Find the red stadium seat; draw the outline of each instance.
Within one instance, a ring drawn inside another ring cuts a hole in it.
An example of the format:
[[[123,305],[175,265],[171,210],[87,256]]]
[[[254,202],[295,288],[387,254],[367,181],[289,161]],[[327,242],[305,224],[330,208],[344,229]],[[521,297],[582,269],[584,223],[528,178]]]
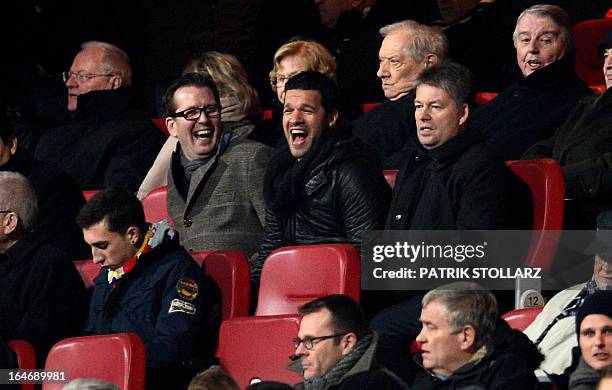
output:
[[[147,222],[155,223],[165,219],[172,224],[174,224],[167,211],[167,186],[162,186],[151,191],[142,201],[143,209],[144,207],[145,218]]]
[[[264,120],[272,120],[273,116],[273,113],[271,109],[265,109],[267,110],[263,110],[261,114],[261,119]]]
[[[542,311],[543,307],[531,307],[527,308],[513,310],[502,315],[502,319],[503,319],[508,323],[511,328],[523,331],[530,325],[541,311]]]
[[[395,187],[396,179],[398,173],[398,169],[389,169],[383,171],[383,174],[387,182],[392,189]]]
[[[169,136],[170,135],[165,122],[165,118],[154,118],[152,120],[156,127],[160,128],[159,129],[165,136]]]
[[[46,360],[45,369],[52,371],[65,371],[68,380],[80,378],[92,378],[104,380],[115,384],[124,390],[143,390],[145,383],[145,347],[138,335],[131,333],[114,334],[78,337],[64,339],[53,346]],[[43,390],[61,390],[64,384],[52,384],[48,383],[43,385]]]
[[[199,264],[205,268],[206,272],[217,284],[221,290],[222,300],[222,317],[224,320],[242,316],[248,316],[249,312],[250,296],[250,270],[247,256],[241,251],[204,251],[200,252],[190,252],[191,255]]]
[[[88,201],[96,194],[101,190],[83,190],[82,193],[86,201]]]
[[[291,362],[289,357],[296,351],[291,341],[298,335],[300,318],[298,315],[282,315],[280,316],[244,317],[223,321],[220,329],[219,344],[217,355],[221,366],[229,375],[233,377],[241,388],[247,387],[252,379],[271,380],[292,384],[303,380],[297,373],[287,370],[287,365]]]
[[[361,107],[364,113],[366,113],[380,105],[380,103],[376,102],[372,102],[374,103],[365,103],[361,105]]]
[[[35,352],[31,344],[24,340],[13,340],[8,342],[8,346],[13,350],[16,356],[19,369],[36,369],[36,359]],[[35,386],[34,384],[22,384],[19,386],[20,390],[34,390]]]
[[[265,262],[262,270],[256,316],[297,313],[298,307],[316,298],[331,294],[345,294],[359,302],[360,296],[360,258],[358,252],[351,244],[323,244],[283,247],[272,252]]]
[[[576,54],[575,69],[580,78],[589,86],[594,86],[605,85],[602,68],[603,66],[603,61],[599,56],[597,52],[597,47],[599,43],[605,35],[612,27],[612,19],[608,18],[588,20],[578,23],[573,27],[574,41],[576,49]]]
[[[80,275],[85,285],[86,289],[93,289],[94,285],[93,280],[99,275],[101,268],[100,264],[96,264],[91,260],[76,260],[78,261],[73,261],[73,263]]]
[[[493,92],[477,92],[475,95],[475,102],[480,106],[485,104],[494,99],[498,94],[499,93]]]
[[[527,160],[507,161],[506,163],[513,173],[528,185],[531,191],[533,204],[533,230],[538,232],[547,231],[561,231],[563,224],[565,183],[561,166],[553,159],[539,159],[535,160]],[[525,265],[529,267],[540,267],[545,271],[549,270],[554,258],[560,235],[555,233],[536,233],[531,242]]]

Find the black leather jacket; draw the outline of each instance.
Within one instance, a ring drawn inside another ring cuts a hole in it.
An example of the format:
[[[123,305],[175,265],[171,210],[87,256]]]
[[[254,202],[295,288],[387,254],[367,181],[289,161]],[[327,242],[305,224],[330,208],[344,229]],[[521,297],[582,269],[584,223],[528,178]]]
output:
[[[272,251],[282,246],[337,242],[349,242],[361,250],[361,235],[365,231],[383,228],[391,196],[391,191],[383,176],[381,166],[375,155],[365,144],[354,138],[345,138],[335,143],[331,149],[330,155],[308,172],[305,184],[294,202],[293,210],[273,211],[267,201],[265,237],[251,271],[252,279],[257,284],[265,260]],[[349,136],[351,125],[347,125]],[[268,169],[273,171],[274,167]]]

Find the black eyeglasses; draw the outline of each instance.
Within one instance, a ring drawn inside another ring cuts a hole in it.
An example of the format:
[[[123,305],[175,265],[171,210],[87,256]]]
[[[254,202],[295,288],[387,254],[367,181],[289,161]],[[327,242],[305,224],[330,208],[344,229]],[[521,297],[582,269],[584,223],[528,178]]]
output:
[[[216,105],[211,105],[203,107],[196,107],[187,109],[170,115],[170,117],[182,117],[188,120],[193,121],[198,120],[203,111],[208,118],[216,118],[220,116],[221,110],[220,106]]]
[[[14,212],[13,210],[0,210],[0,213],[9,213]]]
[[[62,78],[64,82],[67,82],[71,77],[75,77],[76,80],[81,83],[84,83],[91,80],[92,79],[98,77],[113,77],[117,75],[113,74],[100,74],[77,72],[68,71],[64,71],[62,74]]]
[[[308,350],[312,350],[313,349],[316,342],[321,341],[328,339],[343,336],[347,334],[345,333],[341,333],[337,334],[325,336],[313,337],[307,337],[303,339],[296,337],[293,341],[295,348],[296,348],[300,347],[298,346],[303,343],[304,347]]]

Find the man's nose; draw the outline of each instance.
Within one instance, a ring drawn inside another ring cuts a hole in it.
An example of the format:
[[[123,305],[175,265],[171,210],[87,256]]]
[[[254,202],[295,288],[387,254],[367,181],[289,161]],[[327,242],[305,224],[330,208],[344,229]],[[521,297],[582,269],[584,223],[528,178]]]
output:
[[[539,51],[539,43],[537,39],[531,39],[528,45],[528,50],[529,52],[538,53]]]

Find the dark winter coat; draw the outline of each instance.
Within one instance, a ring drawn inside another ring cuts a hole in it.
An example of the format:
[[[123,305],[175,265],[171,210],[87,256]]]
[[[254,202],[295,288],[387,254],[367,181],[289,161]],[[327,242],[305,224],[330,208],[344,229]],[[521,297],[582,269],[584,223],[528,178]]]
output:
[[[468,130],[435,149],[427,151],[415,145],[405,148],[404,162],[398,174],[391,205],[386,224],[387,229],[398,230],[419,229],[423,230],[488,229],[499,229],[516,225],[519,218],[512,218],[514,201],[510,194],[522,188],[501,159],[492,152],[475,130]]]
[[[164,136],[151,120],[133,108],[133,100],[129,89],[93,91],[79,96],[77,110],[72,124],[50,129],[44,132],[36,148],[35,156],[41,160],[54,165],[65,171],[76,180],[81,190],[101,189],[110,185],[122,186],[134,192],[137,191],[164,142]]]
[[[593,93],[577,75],[574,70],[574,55],[569,55],[525,77],[520,72],[516,62],[512,62],[510,71],[517,75],[517,81],[504,90],[493,100],[477,109],[471,119],[473,126],[482,131],[487,142],[496,149],[504,160],[511,160],[520,159],[524,152],[538,141],[551,137],[555,131],[565,120],[570,112],[576,105],[580,99]]]
[[[36,350],[38,362],[42,362],[52,345],[61,339],[78,335],[81,325],[86,313],[86,292],[82,281],[73,264],[65,253],[45,243],[40,236],[33,232],[23,237],[4,254],[0,254],[0,338],[6,340],[23,339],[31,343]]]
[[[388,169],[398,169],[402,160],[403,162],[401,151],[405,144],[410,140],[416,140],[416,125],[414,115],[414,106],[415,92],[411,91],[410,93],[395,101],[388,100],[353,121],[354,129],[353,134],[357,137],[362,139],[376,150],[383,164],[383,168]]]
[[[487,343],[476,352],[471,361],[458,369],[444,381],[440,380],[436,375],[424,369],[418,372],[411,388],[422,390],[437,389],[496,390],[528,390],[535,389],[538,382],[533,372],[539,365],[543,358],[533,343],[523,334],[519,330],[510,329],[505,321],[499,320],[492,343]],[[416,357],[417,363],[422,364],[422,358],[419,353]]]
[[[77,184],[69,175],[53,166],[45,163],[35,158],[26,149],[18,149],[16,153],[10,160],[0,167],[0,171],[12,171],[17,172],[27,177],[36,192],[38,203],[38,230],[45,235],[46,239],[56,247],[64,251],[73,260],[89,258],[92,254],[83,239],[82,231],[75,222],[76,215],[85,203],[83,195]]]

